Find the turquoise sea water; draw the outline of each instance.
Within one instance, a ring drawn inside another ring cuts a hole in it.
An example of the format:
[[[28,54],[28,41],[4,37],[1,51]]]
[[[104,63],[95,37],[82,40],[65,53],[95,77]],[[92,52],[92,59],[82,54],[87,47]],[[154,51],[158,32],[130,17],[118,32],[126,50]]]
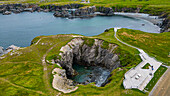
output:
[[[97,66],[86,67],[81,65],[75,64],[73,64],[73,69],[77,70],[75,71],[78,72],[78,73],[79,74],[74,77],[69,79],[71,79],[79,83],[88,82],[90,83],[95,82],[96,86],[100,87],[106,80],[110,74],[110,71],[108,69]]]

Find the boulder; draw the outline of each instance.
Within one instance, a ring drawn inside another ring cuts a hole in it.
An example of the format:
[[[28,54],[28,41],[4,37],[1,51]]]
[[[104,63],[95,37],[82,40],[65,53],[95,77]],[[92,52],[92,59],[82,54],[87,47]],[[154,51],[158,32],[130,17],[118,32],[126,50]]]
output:
[[[160,25],[161,29],[161,32],[170,32],[170,19],[169,18],[165,18],[167,19],[163,20],[163,22],[161,26]]]
[[[25,8],[24,11],[33,12],[33,9],[31,8]]]
[[[10,15],[12,13],[10,11],[7,11],[3,12],[3,15]]]
[[[6,49],[18,50],[21,48],[14,45],[12,45],[10,46]]]

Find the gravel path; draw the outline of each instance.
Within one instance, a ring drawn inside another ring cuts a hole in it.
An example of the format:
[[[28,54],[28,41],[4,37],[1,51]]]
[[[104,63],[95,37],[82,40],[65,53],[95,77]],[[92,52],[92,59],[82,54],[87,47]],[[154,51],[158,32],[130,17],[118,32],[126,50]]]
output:
[[[45,86],[50,93],[50,94],[47,95],[54,96],[56,94],[58,94],[58,92],[52,88],[51,84],[50,83],[50,78],[49,74],[52,74],[50,73],[52,72],[48,73],[48,70],[47,65],[45,59],[47,55],[58,43],[54,45],[49,49],[48,49],[44,55],[43,55],[42,59],[42,63],[44,74],[43,75],[43,79]]]

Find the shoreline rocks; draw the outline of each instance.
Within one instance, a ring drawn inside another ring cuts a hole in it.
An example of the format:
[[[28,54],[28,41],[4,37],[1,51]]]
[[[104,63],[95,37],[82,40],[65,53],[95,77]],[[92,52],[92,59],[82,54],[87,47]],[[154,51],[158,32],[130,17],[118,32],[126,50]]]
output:
[[[3,12],[3,15],[10,15],[12,13],[10,11],[7,11]]]
[[[141,10],[142,9],[138,7],[136,8],[130,8],[124,7],[120,8],[114,7],[113,8],[107,7],[96,7],[94,6],[82,8],[84,6],[81,4],[70,4],[57,6],[55,5],[47,5],[39,6],[36,4],[3,4],[5,5],[0,5],[0,13],[2,13],[4,15],[10,15],[11,13],[15,13],[15,14],[23,12],[36,12],[34,11],[41,12],[54,12],[53,16],[54,15],[56,17],[62,17],[71,19],[76,18],[89,18],[97,16],[97,15],[102,16],[113,16],[114,14],[114,12],[126,12],[139,13]],[[170,32],[170,19],[168,19],[168,16],[161,16],[161,14],[160,14],[159,18],[165,18],[162,24],[155,24],[161,27],[161,32]],[[146,11],[145,13],[147,13]]]
[[[0,56],[1,56],[8,53],[13,50],[19,50],[21,48],[14,45],[12,45],[7,48],[5,50],[4,48],[0,46]]]
[[[163,20],[163,22],[161,26],[160,25],[161,31],[161,33],[166,32],[170,32],[170,19],[169,18],[165,18],[165,20]]]
[[[3,54],[4,52],[4,48],[0,46],[0,54]]]

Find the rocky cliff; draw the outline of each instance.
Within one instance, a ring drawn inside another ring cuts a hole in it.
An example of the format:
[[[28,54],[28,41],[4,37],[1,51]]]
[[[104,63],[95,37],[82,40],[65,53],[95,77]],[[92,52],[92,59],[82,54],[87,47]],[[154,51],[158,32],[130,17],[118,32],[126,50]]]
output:
[[[118,46],[114,44],[109,44],[107,45],[107,49],[102,48],[103,45],[104,47],[104,43],[105,41],[97,39],[91,39],[91,41],[87,39],[85,40],[84,40],[81,38],[76,38],[72,40],[68,43],[68,44],[64,46],[60,49],[61,53],[59,55],[61,56],[61,60],[58,59],[54,61],[62,66],[62,68],[66,69],[66,72],[67,76],[72,76],[76,75],[76,71],[72,68],[73,63],[76,64],[78,64],[86,66],[99,66],[104,67],[110,70],[112,70],[120,66],[120,62],[117,54],[114,53],[115,48],[119,47]],[[92,44],[88,44],[89,41]]]
[[[54,78],[53,79],[52,85],[53,87],[54,88],[64,93],[69,93],[73,91],[77,90],[78,87],[75,87],[75,86],[72,80],[68,79],[67,78],[65,72],[65,70],[63,69],[55,68],[52,72]]]

